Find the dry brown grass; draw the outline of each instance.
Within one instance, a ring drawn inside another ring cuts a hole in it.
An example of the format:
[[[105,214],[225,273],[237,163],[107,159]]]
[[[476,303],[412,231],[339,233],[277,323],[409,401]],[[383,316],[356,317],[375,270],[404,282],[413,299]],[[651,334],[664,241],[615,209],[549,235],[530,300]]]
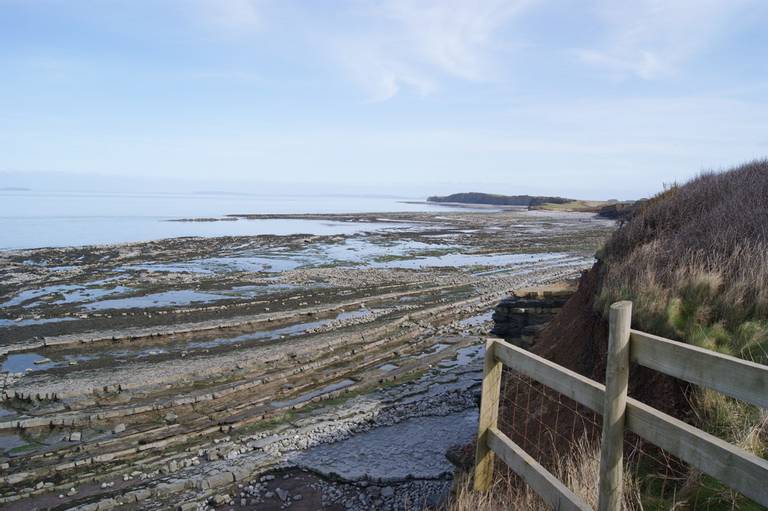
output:
[[[625,299],[633,301],[633,327],[721,352],[768,364],[768,160],[761,160],[721,173],[706,173],[681,186],[673,186],[639,207],[629,221],[617,230],[600,254],[606,272],[602,275],[599,302],[604,314],[612,302]],[[699,427],[761,456],[768,454],[768,422],[765,411],[708,390],[696,389],[690,402]],[[718,483],[692,470],[681,490],[685,501],[696,502],[705,495],[708,509],[739,509],[741,498]]]
[[[634,302],[634,317],[636,326],[661,334],[746,358],[766,359],[768,332],[747,338],[739,332],[745,322],[752,322],[752,330],[768,330],[768,323],[761,325],[754,323],[768,320],[768,177],[768,161],[757,161],[723,173],[706,173],[682,186],[674,186],[645,203],[624,226],[616,231],[601,253],[606,269],[601,288],[601,306],[606,308],[614,301],[628,299]]]
[[[502,475],[498,476],[492,488],[486,492],[475,492],[472,486],[472,476],[470,472],[458,478],[454,487],[454,495],[445,508],[445,511],[496,511],[504,509],[526,511],[551,511],[549,507],[528,487],[513,477]],[[555,473],[560,480],[595,510],[597,506],[599,463],[599,448],[584,437],[575,443],[568,453],[557,460]],[[631,470],[625,470],[625,497],[622,509],[628,511],[637,511],[642,509],[639,503],[637,485]]]

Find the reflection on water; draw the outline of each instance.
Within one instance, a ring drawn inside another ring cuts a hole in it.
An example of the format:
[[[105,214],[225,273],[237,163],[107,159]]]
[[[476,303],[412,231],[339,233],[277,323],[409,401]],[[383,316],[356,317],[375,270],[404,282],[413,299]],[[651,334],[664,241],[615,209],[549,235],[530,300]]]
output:
[[[168,291],[139,296],[105,300],[85,305],[84,307],[89,310],[121,309],[163,307],[171,306],[188,305],[193,303],[208,302],[234,298],[229,296],[192,290],[179,290],[175,291]]]
[[[51,294],[56,293],[61,293],[81,288],[77,285],[54,285],[32,290],[27,290],[20,292],[11,299],[0,304],[0,308],[9,307],[20,305],[31,300]]]
[[[45,286],[37,289],[21,291],[12,298],[0,304],[0,308],[22,305],[26,308],[35,308],[45,303],[58,305],[93,301],[105,297],[129,292],[134,290],[123,286],[116,286],[109,288],[99,287],[108,281],[99,279],[86,285],[70,284]]]
[[[161,307],[187,305],[198,302],[208,302],[240,298],[252,298],[269,293],[294,289],[299,286],[288,284],[275,284],[235,286],[229,289],[206,292],[188,289],[184,290],[174,290],[143,295],[129,296],[104,300],[99,298],[136,293],[136,289],[123,286],[109,288],[87,287],[104,284],[102,280],[83,285],[49,286],[35,290],[22,291],[0,306],[5,307],[20,305],[27,309],[33,309],[46,303],[59,304],[72,304],[83,303],[81,309],[95,311],[99,310]],[[0,318],[0,328],[14,326],[22,326],[74,320],[72,317],[13,320]],[[64,298],[52,301],[51,297],[60,297]]]
[[[428,267],[503,266],[562,260],[569,258],[566,253],[508,254],[469,254],[450,252],[459,248],[445,244],[432,244],[410,241],[399,241],[388,243],[375,243],[365,239],[348,239],[341,243],[316,245],[297,252],[278,251],[229,257],[217,257],[170,263],[148,263],[126,266],[123,270],[139,270],[163,272],[183,272],[203,274],[210,274],[243,271],[248,272],[283,272],[299,268],[332,264],[341,265],[358,265],[376,268],[418,269]],[[444,252],[438,256],[434,252]]]
[[[439,370],[446,371],[458,367],[464,367],[483,358],[484,354],[484,346],[480,344],[481,345],[471,345],[457,350],[455,357],[452,359],[447,359],[438,363]]]
[[[485,323],[491,321],[494,312],[495,311],[491,310],[478,315],[458,321],[460,326],[467,327],[471,327],[483,325]]]
[[[35,371],[45,370],[56,366],[56,364],[47,359],[47,358],[35,353],[25,353],[21,354],[12,354],[7,356],[2,365],[2,372],[21,373],[25,372],[29,369]]]
[[[69,364],[76,364],[80,362],[96,359],[94,355],[67,355],[59,360],[52,360],[36,353],[23,353],[19,354],[9,354],[3,362],[1,372],[19,373],[43,371],[53,368]]]

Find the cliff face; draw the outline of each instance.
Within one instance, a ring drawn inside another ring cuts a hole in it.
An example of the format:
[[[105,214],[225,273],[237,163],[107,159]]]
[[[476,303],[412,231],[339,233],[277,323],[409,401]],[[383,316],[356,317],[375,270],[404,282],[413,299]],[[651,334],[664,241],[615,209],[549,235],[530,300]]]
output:
[[[608,339],[608,324],[597,309],[596,304],[604,265],[599,261],[591,269],[583,274],[576,292],[564,306],[559,314],[541,331],[532,350],[539,355],[601,383],[605,381],[606,358]],[[629,394],[634,397],[671,415],[684,418],[690,410],[684,395],[684,386],[672,378],[642,367],[633,365],[630,370],[630,381]]]

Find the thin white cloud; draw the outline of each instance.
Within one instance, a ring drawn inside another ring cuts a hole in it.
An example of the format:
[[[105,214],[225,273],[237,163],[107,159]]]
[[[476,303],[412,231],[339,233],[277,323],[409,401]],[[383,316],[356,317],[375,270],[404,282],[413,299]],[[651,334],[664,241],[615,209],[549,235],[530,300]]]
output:
[[[263,0],[197,0],[199,15],[204,23],[221,34],[240,36],[249,34],[262,28],[264,22],[263,17]]]
[[[501,27],[531,4],[533,0],[478,0],[471,2],[459,0],[432,0],[415,2],[404,0],[386,0],[370,4],[361,11],[365,22],[372,25],[372,29],[363,34],[346,33],[336,37],[333,52],[352,77],[366,88],[375,100],[384,100],[390,98],[406,87],[423,94],[433,91],[440,80],[449,77],[474,81],[486,80],[493,77],[495,64],[494,36]]]
[[[583,62],[603,68],[619,76],[633,75],[645,79],[652,79],[673,74],[692,57],[711,42],[725,25],[724,18],[739,9],[745,2],[741,0],[635,0],[631,2],[617,2],[613,0],[599,2],[596,13],[606,31],[605,42],[597,48],[581,48],[574,51],[577,58]]]

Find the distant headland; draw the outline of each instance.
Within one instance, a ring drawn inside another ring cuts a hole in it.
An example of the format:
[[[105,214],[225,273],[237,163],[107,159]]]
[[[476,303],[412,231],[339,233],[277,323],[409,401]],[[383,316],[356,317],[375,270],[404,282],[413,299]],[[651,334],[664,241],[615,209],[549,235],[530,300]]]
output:
[[[620,202],[614,199],[601,201],[583,200],[552,196],[510,195],[493,194],[477,192],[465,192],[442,196],[433,196],[428,198],[427,202],[475,205],[510,206],[517,206],[526,207],[531,210],[542,210],[572,212],[588,212],[595,213],[600,217],[619,220],[627,219],[639,204],[645,200]]]
[[[457,193],[445,196],[433,196],[426,199],[430,202],[447,203],[478,204],[508,206],[524,206],[529,207],[546,203],[557,204],[563,204],[575,201],[573,199],[558,197],[537,196],[525,195],[508,195],[492,194],[476,192],[467,192],[463,193]]]

